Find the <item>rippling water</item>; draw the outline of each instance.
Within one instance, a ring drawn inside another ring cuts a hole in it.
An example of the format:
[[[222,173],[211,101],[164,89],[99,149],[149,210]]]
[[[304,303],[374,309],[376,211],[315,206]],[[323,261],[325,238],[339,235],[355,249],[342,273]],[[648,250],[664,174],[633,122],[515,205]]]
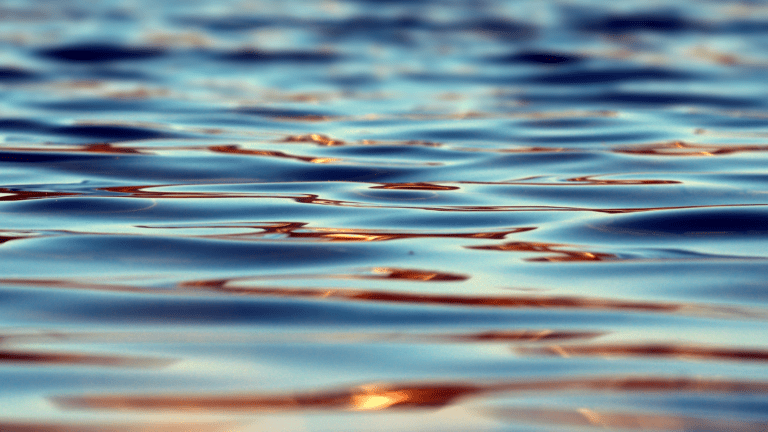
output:
[[[0,8],[0,428],[3,432],[210,431],[570,431],[579,430],[768,431],[768,155],[768,3],[760,1],[600,2],[588,1],[345,1],[315,2],[5,1]]]

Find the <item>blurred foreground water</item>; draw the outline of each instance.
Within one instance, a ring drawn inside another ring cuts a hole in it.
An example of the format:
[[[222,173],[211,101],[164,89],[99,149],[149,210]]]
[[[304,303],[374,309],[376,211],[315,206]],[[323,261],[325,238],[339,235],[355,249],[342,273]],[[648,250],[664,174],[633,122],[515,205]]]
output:
[[[768,2],[626,1],[615,6],[593,1],[364,1],[317,2],[5,1],[0,8],[0,428],[3,432],[210,431],[575,431],[579,430],[768,431]]]

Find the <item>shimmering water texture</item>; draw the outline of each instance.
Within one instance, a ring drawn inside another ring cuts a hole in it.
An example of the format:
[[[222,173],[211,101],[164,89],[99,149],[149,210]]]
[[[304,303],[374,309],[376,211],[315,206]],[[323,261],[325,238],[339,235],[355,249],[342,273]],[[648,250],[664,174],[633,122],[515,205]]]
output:
[[[767,431],[768,419],[768,3],[761,1],[452,1],[81,1],[5,0],[0,9],[0,432],[516,431]]]

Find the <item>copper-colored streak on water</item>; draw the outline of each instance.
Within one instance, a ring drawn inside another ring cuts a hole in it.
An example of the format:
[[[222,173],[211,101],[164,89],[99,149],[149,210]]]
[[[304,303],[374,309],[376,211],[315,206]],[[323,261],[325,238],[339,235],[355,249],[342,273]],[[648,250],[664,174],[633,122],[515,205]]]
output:
[[[66,353],[44,352],[9,351],[3,350],[0,353],[0,363],[48,364],[71,365],[104,366],[121,367],[159,367],[166,366],[174,362],[171,360],[154,359],[116,356],[110,356],[86,354]]]
[[[293,121],[316,122],[332,121],[340,119],[338,118],[340,117],[325,115],[307,114],[305,115],[279,115],[269,116],[270,119],[278,121]]]
[[[768,146],[752,145],[720,145],[692,144],[681,141],[675,141],[667,143],[656,143],[647,145],[613,149],[613,152],[629,154],[660,156],[709,156],[726,155],[741,152],[757,152],[768,151]]]
[[[131,198],[168,199],[181,199],[218,198],[259,198],[260,196],[246,194],[226,193],[187,192],[160,192],[143,190],[150,188],[157,187],[178,186],[176,185],[147,185],[143,186],[120,186],[101,188],[99,189],[109,192],[113,192],[129,194]],[[287,198],[292,199],[296,197],[279,196],[268,198]]]
[[[293,225],[289,227],[280,227],[274,231],[269,228],[265,228],[267,233],[272,234],[278,233],[287,235],[291,238],[317,238],[332,241],[363,241],[367,242],[376,241],[384,241],[408,239],[423,238],[469,238],[492,239],[503,239],[508,235],[533,230],[533,227],[523,227],[510,230],[494,232],[464,233],[404,233],[381,231],[323,228],[306,228],[303,223],[299,226]]]
[[[166,421],[158,421],[144,424],[140,422],[126,423],[114,422],[98,424],[92,423],[63,423],[23,422],[8,422],[0,420],[0,431],[7,432],[145,432],[149,431],[158,432],[230,432],[236,430],[235,428],[243,424],[230,421],[218,421],[214,423],[187,423],[183,422],[173,423]]]
[[[516,342],[532,342],[558,340],[590,339],[605,335],[605,332],[588,332],[566,331],[542,330],[538,331],[526,330],[517,330],[515,331],[490,331],[472,334],[460,335],[451,335],[445,336],[446,339],[458,341],[492,342],[493,341]]]
[[[504,186],[515,185],[518,186],[547,186],[560,187],[591,186],[646,185],[675,184],[682,184],[682,182],[673,180],[647,179],[594,179],[595,176],[585,176],[583,177],[568,178],[563,182],[541,182],[519,181],[486,182],[476,181],[462,181],[458,183],[463,184],[495,185]]]
[[[537,348],[517,348],[518,353],[532,355],[585,356],[620,357],[628,356],[647,357],[668,357],[682,359],[707,360],[753,361],[764,362],[768,361],[768,351],[756,349],[739,349],[689,345],[656,344],[626,345],[568,345]]]
[[[121,146],[117,147],[109,143],[98,143],[86,145],[80,148],[73,151],[78,151],[94,153],[111,153],[134,154],[147,154],[134,148]]]
[[[751,432],[768,430],[768,422],[751,421],[740,419],[713,419],[661,414],[595,411],[587,408],[581,408],[574,410],[566,410],[543,408],[500,408],[487,411],[492,416],[517,423],[521,422],[554,425],[564,425],[581,428],[588,427],[602,430],[611,428],[638,430],[705,431]]]
[[[254,334],[186,331],[185,332],[141,331],[137,330],[118,332],[47,332],[21,333],[0,335],[0,343],[9,346],[18,344],[75,343],[147,343],[151,342],[170,343],[194,343],[198,344],[280,342],[292,341],[319,343],[330,342],[335,344],[346,341],[357,344],[363,341],[393,343],[399,342],[408,344],[441,343],[453,344],[460,343],[511,343],[528,345],[556,341],[587,340],[596,338],[607,334],[606,332],[593,332],[546,329],[538,330],[499,330],[470,333],[430,333],[402,332],[366,332],[357,330],[349,332],[306,332],[288,334],[276,332]]]
[[[112,192],[125,193],[134,198],[165,199],[210,199],[233,198],[245,198],[256,199],[260,198],[269,199],[287,199],[292,200],[298,203],[307,204],[332,205],[343,207],[380,207],[378,206],[368,206],[358,203],[346,201],[330,200],[321,198],[316,194],[301,194],[300,196],[280,195],[272,195],[233,193],[186,192],[165,192],[147,191],[148,188],[177,186],[179,185],[145,185],[143,186],[121,186],[101,188],[101,190]]]
[[[389,408],[436,408],[447,405],[457,398],[479,392],[482,388],[471,385],[439,385],[397,388],[384,387],[377,384],[371,384],[352,389],[329,392],[272,396],[268,395],[196,396],[181,395],[173,396],[120,396],[108,395],[89,397],[65,397],[53,399],[56,403],[65,408],[123,410],[192,410],[259,411],[290,410],[374,410]]]
[[[49,198],[65,196],[73,196],[80,195],[76,193],[58,192],[49,192],[27,191],[22,191],[5,188],[0,188],[0,201],[13,201],[37,199]]]
[[[15,240],[28,239],[33,237],[31,236],[26,236],[0,235],[0,245],[7,242]]]
[[[152,154],[152,150],[184,150],[195,149],[199,147],[172,147],[168,148],[156,147],[142,147],[130,146],[127,144],[121,144],[119,147],[107,142],[99,143],[76,145],[71,147],[59,146],[54,148],[50,147],[6,147],[2,149],[6,151],[31,152],[54,153],[88,153],[111,154],[133,154],[148,155]]]
[[[768,393],[768,382],[658,377],[608,377],[572,379],[493,382],[371,383],[345,389],[309,393],[277,394],[272,395],[256,393],[211,396],[182,394],[170,395],[115,395],[69,396],[53,398],[53,402],[66,409],[112,410],[235,411],[321,410],[435,409],[450,405],[466,397],[484,395],[490,393],[519,393],[523,395],[532,393],[591,392],[620,392],[624,393],[655,392],[762,394]]]
[[[543,261],[552,262],[602,261],[619,259],[616,255],[612,254],[593,252],[571,251],[559,249],[567,245],[545,243],[529,242],[509,242],[499,245],[471,246],[465,246],[469,249],[523,252],[546,253],[550,253],[555,255],[542,258],[530,258],[525,261],[539,262]]]
[[[570,182],[591,185],[647,185],[670,184],[682,184],[682,181],[670,180],[646,179],[595,179],[596,176],[584,176],[565,179],[567,183]]]
[[[683,306],[671,304],[633,302],[568,297],[481,297],[400,293],[357,290],[322,290],[275,288],[238,288],[225,286],[220,289],[226,292],[261,296],[316,297],[360,301],[438,305],[492,307],[497,308],[554,308],[596,310],[624,310],[666,312],[673,312],[681,310]]]
[[[307,227],[308,223],[296,222],[277,222],[270,224],[238,225],[204,226],[163,227],[149,227],[139,226],[143,228],[181,229],[199,228],[206,229],[216,228],[229,229],[251,229],[260,230],[256,233],[244,233],[202,236],[207,238],[234,239],[242,240],[255,236],[282,234],[290,238],[312,238],[336,242],[366,242],[424,238],[466,238],[489,239],[504,239],[507,235],[534,230],[534,227],[524,227],[503,231],[464,233],[416,233],[362,230],[339,228],[317,228]]]
[[[283,280],[295,278],[304,279],[332,278],[341,279],[357,279],[361,280],[380,279],[389,280],[393,279],[428,282],[440,282],[461,281],[468,280],[470,277],[466,275],[453,273],[400,268],[377,267],[372,269],[372,274],[332,274],[312,275],[270,276],[250,278],[246,277],[242,278],[222,279],[182,282],[179,286],[202,286],[223,287],[228,283],[237,281],[262,280],[276,279]]]
[[[306,135],[295,135],[289,136],[283,139],[282,142],[301,142],[316,143],[325,146],[338,146],[346,144],[344,141],[332,139],[327,136],[319,134],[308,134]]]
[[[347,145],[348,143],[342,140],[334,139],[322,134],[307,134],[303,135],[290,135],[279,141],[280,142],[289,143],[293,142],[314,143],[324,146],[336,146]],[[363,145],[396,145],[413,146],[436,147],[440,147],[444,144],[428,141],[415,140],[401,141],[387,141],[363,139],[357,143]]]
[[[372,279],[404,279],[408,280],[441,282],[450,281],[461,281],[468,280],[469,276],[444,272],[435,272],[412,269],[388,268],[374,268],[374,272],[377,276],[366,276],[363,278]]]
[[[443,191],[452,190],[457,190],[461,188],[454,186],[447,186],[439,185],[431,183],[423,182],[417,182],[415,183],[383,183],[378,186],[371,186],[370,189],[383,189],[406,190],[439,190]]]
[[[570,297],[518,296],[510,297],[489,297],[424,294],[420,293],[388,292],[346,289],[309,289],[295,288],[226,286],[231,281],[227,279],[213,279],[182,282],[177,287],[181,289],[212,289],[218,291],[243,295],[333,299],[359,301],[459,306],[464,307],[471,306],[501,308],[554,308],[596,310],[612,310],[654,312],[681,312],[687,309],[698,309],[694,307],[680,304],[624,301],[594,298]]]
[[[226,284],[239,279],[223,279],[195,280],[178,283],[176,290],[168,289],[156,289],[127,285],[85,283],[76,281],[49,279],[19,279],[8,278],[0,280],[0,284],[11,285],[40,286],[55,288],[124,292],[164,295],[190,294],[195,291],[208,291],[231,294],[265,297],[288,297],[351,301],[418,304],[464,307],[516,308],[546,308],[592,310],[609,310],[664,313],[678,313],[698,315],[737,316],[741,318],[766,319],[760,310],[752,311],[744,308],[730,307],[715,307],[704,305],[627,301],[597,298],[560,296],[556,297],[532,296],[520,296],[496,297],[444,295],[345,289],[327,289],[264,287],[231,287]]]
[[[3,148],[7,150],[25,152],[46,152],[67,153],[81,153],[130,154],[150,154],[135,147],[130,147],[126,145],[115,146],[110,143],[95,143],[70,147],[57,147],[53,150],[49,147],[29,147]]]
[[[243,155],[262,156],[277,157],[302,161],[312,163],[325,163],[336,162],[340,160],[336,158],[322,158],[307,156],[301,156],[293,155],[278,151],[258,150],[254,150],[242,149],[235,145],[221,145],[217,146],[212,146],[206,147],[211,151],[220,153],[237,154]]]
[[[655,207],[629,208],[598,208],[576,207],[546,206],[452,206],[438,207],[416,206],[402,206],[371,204],[349,201],[325,199],[316,194],[303,194],[299,196],[231,193],[189,192],[158,192],[144,190],[150,188],[180,186],[171,184],[163,185],[122,186],[115,187],[99,188],[105,191],[129,194],[130,197],[160,199],[185,199],[189,198],[202,199],[238,198],[288,199],[303,204],[330,205],[341,207],[372,208],[405,209],[446,212],[537,212],[541,211],[556,212],[592,212],[612,214],[670,210],[708,208],[761,207],[765,207],[765,204],[733,204],[711,205]],[[0,193],[4,190],[0,189]]]
[[[465,147],[458,147],[454,150],[465,152],[494,153],[504,153],[502,154],[510,153],[547,153],[570,152],[579,152],[580,150],[572,148],[556,147],[525,147],[503,148],[487,148]]]
[[[4,236],[0,236],[0,244],[2,244],[6,242],[18,239],[27,238],[25,237],[20,237]]]

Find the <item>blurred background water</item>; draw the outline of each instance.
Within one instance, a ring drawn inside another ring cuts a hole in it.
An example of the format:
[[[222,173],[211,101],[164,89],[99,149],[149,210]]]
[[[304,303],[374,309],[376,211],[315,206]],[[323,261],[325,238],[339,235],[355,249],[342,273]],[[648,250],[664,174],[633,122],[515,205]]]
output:
[[[118,431],[567,431],[583,430],[768,431],[768,169],[768,3],[761,1],[397,1],[3,1],[0,7],[0,429],[5,432]]]

